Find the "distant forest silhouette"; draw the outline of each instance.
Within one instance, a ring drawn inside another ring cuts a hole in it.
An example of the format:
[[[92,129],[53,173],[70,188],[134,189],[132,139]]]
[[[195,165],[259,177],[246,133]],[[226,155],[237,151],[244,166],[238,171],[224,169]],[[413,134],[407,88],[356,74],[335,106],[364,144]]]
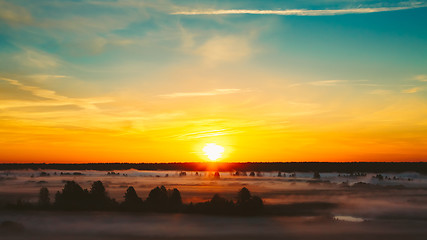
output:
[[[175,213],[194,213],[205,214],[228,215],[237,215],[246,216],[262,214],[264,206],[263,201],[260,197],[252,195],[248,189],[244,186],[237,194],[236,201],[226,199],[217,194],[214,195],[211,200],[205,202],[184,204],[181,197],[180,191],[176,188],[172,189],[167,189],[163,186],[157,187],[151,190],[148,196],[145,200],[139,197],[133,186],[129,186],[124,194],[124,201],[119,202],[109,197],[102,181],[94,181],[90,189],[83,189],[76,181],[67,181],[61,191],[57,191],[52,202],[51,195],[47,187],[42,187],[39,192],[39,196],[37,204],[33,204],[19,201],[15,204],[10,204],[5,208],[16,210],[36,210],[69,211],[113,211],[136,212]]]
[[[259,172],[266,171],[270,172],[274,171],[289,172],[336,172],[347,173],[362,172],[381,173],[392,172],[396,173],[403,172],[410,172],[427,173],[427,162],[337,162],[292,162],[246,163],[211,163],[190,162],[188,163],[98,163],[76,164],[57,164],[59,163],[44,164],[26,163],[22,164],[18,163],[8,163],[0,164],[0,170],[39,169],[74,170],[100,170],[105,171],[134,169],[141,170],[165,170],[188,171],[202,171],[211,170],[210,166],[214,164],[218,171],[244,171],[248,172],[252,171]]]

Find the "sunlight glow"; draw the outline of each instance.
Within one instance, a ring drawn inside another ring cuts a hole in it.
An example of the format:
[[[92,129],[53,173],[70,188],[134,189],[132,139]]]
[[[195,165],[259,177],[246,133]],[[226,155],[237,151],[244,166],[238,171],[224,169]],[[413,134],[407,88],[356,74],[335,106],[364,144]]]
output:
[[[207,143],[203,149],[203,150],[207,156],[210,160],[215,161],[219,158],[222,157],[222,153],[225,151],[224,147],[221,146],[214,143]]]

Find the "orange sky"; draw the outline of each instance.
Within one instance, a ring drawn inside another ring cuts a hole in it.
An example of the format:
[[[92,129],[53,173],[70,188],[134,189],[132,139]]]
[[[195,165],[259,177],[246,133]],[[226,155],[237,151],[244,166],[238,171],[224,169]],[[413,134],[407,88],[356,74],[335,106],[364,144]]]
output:
[[[21,162],[195,162],[209,160],[202,150],[207,143],[215,143],[225,148],[221,161],[240,162],[257,161],[427,161],[427,34],[421,20],[427,17],[425,3],[393,2],[385,5],[365,3],[354,6],[348,1],[337,1],[332,4],[328,1],[283,1],[280,6],[274,1],[266,1],[264,6],[248,1],[217,1],[213,4],[197,2],[197,8],[189,1],[108,2],[65,2],[61,4],[41,1],[0,1],[0,157],[0,163]],[[261,11],[271,9],[283,9],[279,11]]]

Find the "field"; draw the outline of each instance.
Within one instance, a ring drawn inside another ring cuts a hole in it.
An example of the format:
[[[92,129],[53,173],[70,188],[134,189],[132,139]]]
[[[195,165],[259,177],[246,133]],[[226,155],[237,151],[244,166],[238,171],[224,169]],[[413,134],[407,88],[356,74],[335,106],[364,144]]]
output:
[[[63,239],[79,237],[81,239],[121,239],[125,237],[131,239],[215,239],[219,238],[232,239],[258,239],[265,236],[271,239],[293,238],[302,239],[340,239],[344,236],[348,239],[403,239],[424,239],[427,234],[427,176],[415,172],[374,174],[320,173],[320,178],[313,179],[314,172],[279,173],[275,172],[259,172],[252,176],[248,173],[240,172],[220,172],[220,178],[214,178],[213,173],[188,171],[185,176],[179,171],[150,171],[128,170],[110,172],[104,171],[25,170],[1,171],[0,199],[4,210],[0,215],[0,222],[11,221],[17,226],[2,226],[0,231],[4,232],[6,239]],[[243,187],[248,188],[252,194],[263,198],[267,215],[246,217],[187,214],[126,213],[120,212],[76,212],[11,210],[4,206],[17,201],[37,203],[40,186],[47,187],[53,201],[55,192],[61,190],[65,182],[75,180],[84,188],[89,188],[94,181],[101,180],[107,189],[109,196],[121,202],[127,186],[133,186],[142,199],[146,198],[150,190],[157,186],[163,185],[167,188],[179,188],[184,204],[208,201],[216,193],[230,200],[236,199],[238,191]]]

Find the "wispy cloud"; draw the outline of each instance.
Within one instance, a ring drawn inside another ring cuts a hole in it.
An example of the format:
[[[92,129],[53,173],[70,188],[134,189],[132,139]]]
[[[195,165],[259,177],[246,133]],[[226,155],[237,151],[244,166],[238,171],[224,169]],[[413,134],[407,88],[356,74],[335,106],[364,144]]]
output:
[[[412,93],[415,93],[420,91],[423,89],[420,87],[413,87],[415,88],[405,89],[400,92],[405,93],[410,93],[408,94]]]
[[[60,65],[60,61],[56,58],[49,54],[40,51],[29,49],[23,48],[23,51],[15,55],[14,58],[18,63],[22,63],[28,67],[33,67],[43,69],[51,69],[56,67]]]
[[[234,134],[242,133],[242,131],[229,129],[218,129],[214,130],[211,130],[195,132],[188,133],[171,136],[171,138],[175,138],[181,140],[185,140],[194,139],[211,137],[227,135]]]
[[[414,77],[414,80],[425,82],[427,82],[427,75],[418,75]]]
[[[239,93],[244,91],[248,91],[249,90],[233,89],[214,89],[214,90],[203,92],[179,92],[168,94],[159,95],[160,97],[167,98],[172,98],[189,97],[193,97],[210,96],[221,95]]]
[[[69,76],[62,75],[58,75],[40,74],[37,74],[33,75],[29,75],[28,77],[32,79],[34,81],[40,83],[44,83],[48,81],[63,79],[67,78]]]
[[[333,86],[338,84],[350,82],[347,80],[324,80],[322,81],[314,81],[309,83],[309,84],[319,86]]]
[[[13,25],[26,24],[30,23],[32,21],[32,17],[29,11],[23,7],[18,6],[7,2],[5,1],[0,1],[0,19],[5,21]]]
[[[209,10],[199,10],[181,11],[170,13],[176,15],[219,15],[242,14],[269,15],[285,15],[308,16],[330,16],[334,15],[357,14],[361,14],[383,12],[396,11],[400,10],[404,10],[422,7],[425,7],[425,5],[410,5],[412,6],[392,7],[363,8],[334,9],[316,10],[298,9],[276,10],[262,10],[240,9],[218,10],[213,9]]]
[[[111,102],[111,99],[97,98],[72,98],[64,96],[58,94],[54,91],[41,88],[34,86],[29,86],[24,84],[17,80],[13,79],[0,77],[0,80],[6,81],[10,84],[15,86],[22,90],[30,93],[35,96],[49,100],[54,102],[48,102],[44,101],[38,102],[24,102],[22,106],[35,106],[46,105],[50,106],[55,105],[75,105],[81,107],[85,109],[94,109],[96,108],[95,104],[100,103]],[[10,107],[19,107],[19,104],[13,104],[15,105],[10,105],[2,106],[7,108]]]
[[[250,45],[248,40],[249,36],[217,36],[207,41],[195,51],[196,54],[203,57],[206,63],[211,64],[222,62],[229,62],[241,60],[246,57],[250,56],[253,50]]]
[[[367,80],[322,80],[318,81],[314,81],[302,83],[295,83],[288,86],[291,87],[296,87],[304,85],[323,86],[330,86],[349,85],[368,86],[378,86],[377,84],[373,84],[365,83],[369,81]]]

